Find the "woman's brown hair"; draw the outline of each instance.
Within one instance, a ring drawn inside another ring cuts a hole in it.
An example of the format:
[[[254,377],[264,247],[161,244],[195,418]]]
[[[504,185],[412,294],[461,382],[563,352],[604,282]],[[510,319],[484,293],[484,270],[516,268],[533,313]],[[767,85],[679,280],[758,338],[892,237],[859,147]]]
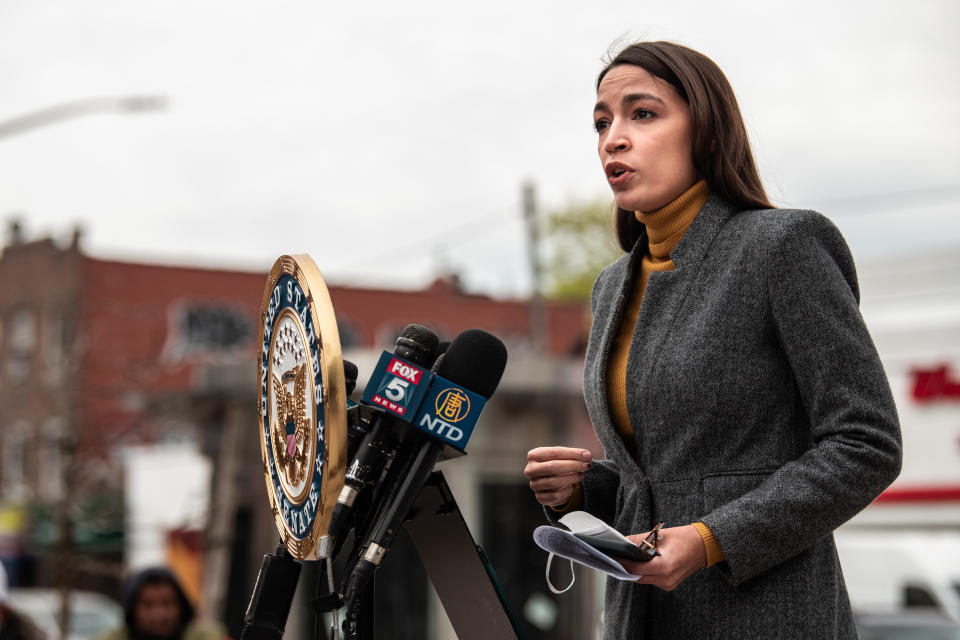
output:
[[[660,41],[635,43],[619,52],[598,75],[597,89],[609,69],[626,64],[638,66],[672,85],[689,106],[693,128],[692,159],[696,170],[707,182],[711,191],[739,208],[773,208],[766,195],[754,162],[743,120],[732,88],[724,74],[714,62],[699,52],[674,43]],[[642,224],[636,220],[634,212],[618,208],[616,222],[618,242],[624,251],[630,251],[642,231]]]

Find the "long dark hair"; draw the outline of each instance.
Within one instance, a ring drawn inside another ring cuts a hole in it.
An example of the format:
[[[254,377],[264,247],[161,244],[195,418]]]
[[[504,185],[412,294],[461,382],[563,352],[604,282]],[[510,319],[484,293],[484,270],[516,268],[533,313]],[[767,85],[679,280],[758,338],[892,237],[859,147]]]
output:
[[[614,67],[627,64],[638,66],[672,85],[689,106],[693,130],[692,159],[698,174],[706,180],[712,192],[741,208],[762,209],[773,208],[766,195],[754,161],[745,127],[733,90],[724,74],[714,62],[699,52],[675,43],[660,41],[635,43],[620,51],[602,70],[597,79],[597,89],[607,73]],[[642,224],[636,220],[634,212],[617,208],[616,225],[618,241],[624,251],[629,251],[641,233]]]

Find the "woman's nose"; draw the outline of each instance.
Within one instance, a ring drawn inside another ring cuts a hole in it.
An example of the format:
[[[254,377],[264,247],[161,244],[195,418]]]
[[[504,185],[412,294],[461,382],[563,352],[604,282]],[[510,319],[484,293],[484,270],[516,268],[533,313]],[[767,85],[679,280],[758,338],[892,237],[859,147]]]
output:
[[[609,126],[608,132],[603,144],[604,150],[609,153],[617,151],[622,151],[628,149],[630,145],[629,138],[626,136],[623,128],[614,123]]]

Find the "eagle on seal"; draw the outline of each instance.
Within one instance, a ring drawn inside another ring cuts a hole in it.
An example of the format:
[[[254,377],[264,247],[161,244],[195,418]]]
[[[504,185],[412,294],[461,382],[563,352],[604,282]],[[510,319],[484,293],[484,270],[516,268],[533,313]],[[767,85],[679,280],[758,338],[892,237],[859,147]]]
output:
[[[279,468],[283,469],[290,484],[299,485],[305,477],[307,464],[306,437],[309,424],[307,413],[306,388],[307,384],[306,367],[305,363],[282,374],[282,379],[273,374],[273,386],[277,412],[277,419],[272,429],[274,457]],[[293,394],[287,391],[286,383],[291,380],[294,384]]]

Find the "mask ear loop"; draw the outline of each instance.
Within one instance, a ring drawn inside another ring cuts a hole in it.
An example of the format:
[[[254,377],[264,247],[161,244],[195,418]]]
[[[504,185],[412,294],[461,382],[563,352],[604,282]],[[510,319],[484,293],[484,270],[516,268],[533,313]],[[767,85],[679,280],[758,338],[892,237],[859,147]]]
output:
[[[565,587],[561,589],[555,588],[551,581],[550,574],[551,567],[555,554],[551,552],[549,553],[546,565],[545,576],[548,587],[552,593],[559,595],[564,593],[570,590],[574,584],[575,580],[575,574],[572,560],[567,560],[570,564],[571,578],[570,583]]]

